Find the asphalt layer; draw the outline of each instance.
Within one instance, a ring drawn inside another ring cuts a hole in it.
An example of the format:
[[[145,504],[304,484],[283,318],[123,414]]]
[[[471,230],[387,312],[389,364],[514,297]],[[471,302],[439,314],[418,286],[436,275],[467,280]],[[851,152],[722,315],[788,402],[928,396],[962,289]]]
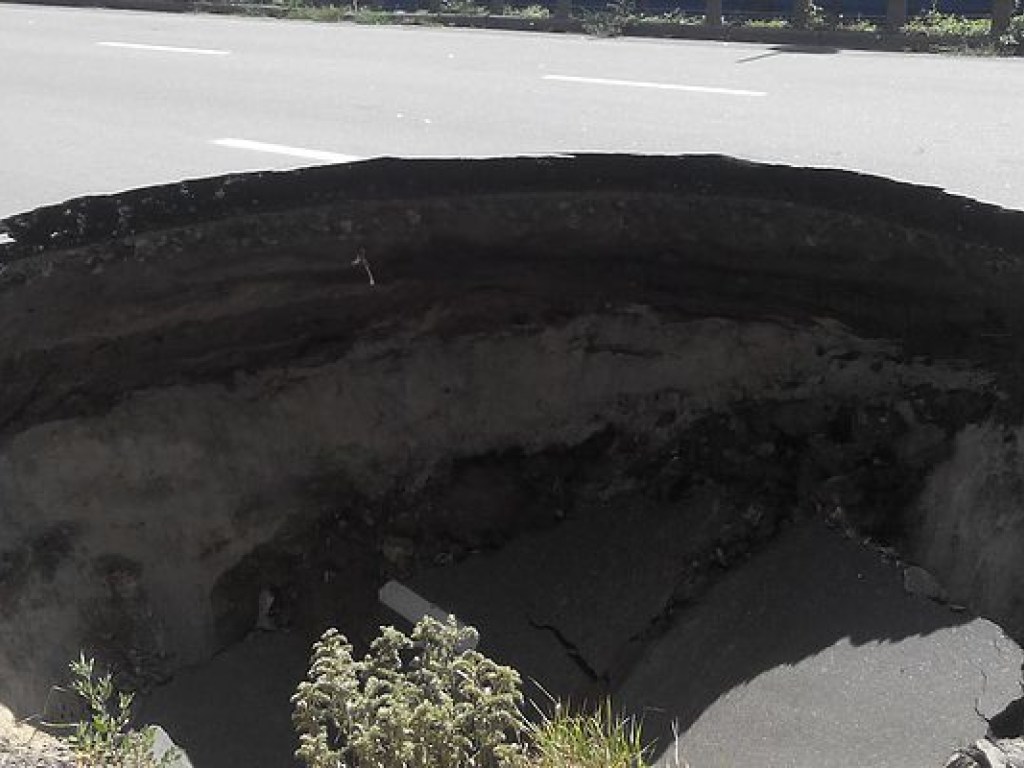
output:
[[[409,583],[421,594],[479,628],[484,652],[524,673],[528,697],[543,706],[549,695],[578,702],[610,695],[617,706],[642,718],[647,738],[656,742],[651,757],[667,768],[730,768],[747,765],[777,768],[939,768],[954,750],[984,736],[991,721],[1021,697],[1021,649],[993,623],[904,592],[899,567],[875,550],[815,522],[789,526],[762,551],[729,565],[715,585],[642,643],[642,653],[623,653],[658,615],[671,585],[669,577],[701,534],[667,514],[640,523],[639,512],[607,513],[519,537],[503,548],[423,573]],[[199,668],[184,671],[140,702],[144,719],[162,724],[199,768],[287,766],[294,745],[288,698],[306,668],[310,638],[293,631],[255,634]],[[364,613],[338,625],[350,637],[366,632]],[[383,611],[378,618],[403,626],[402,620]]]
[[[662,765],[672,766],[678,754],[695,768],[763,765],[778,768],[823,768],[862,765],[877,768],[939,768],[955,749],[987,735],[989,721],[1020,696],[1021,650],[994,624],[904,592],[899,569],[871,549],[814,525],[794,529],[744,567],[737,568],[680,619],[650,650],[617,693],[620,701],[643,713],[650,730],[669,744],[673,722],[681,738],[661,751]]]
[[[933,185],[1011,207],[1024,208],[1024,175],[1018,128],[1024,121],[1024,60],[784,48],[715,42],[600,39],[581,36],[444,29],[382,27],[17,5],[0,7],[0,216],[75,196],[233,171],[293,167],[332,160],[332,155],[301,157],[213,142],[233,139],[341,156],[465,156],[579,152],[724,153],[757,160],[852,169]]]
[[[540,677],[549,693],[577,700],[595,692],[578,673],[578,655],[598,672],[608,672],[613,702],[642,718],[647,736],[657,743],[652,755],[668,768],[730,768],[751,765],[779,768],[937,768],[957,748],[985,736],[989,720],[1020,696],[1021,651],[995,624],[904,592],[900,568],[873,549],[815,522],[793,526],[751,559],[731,564],[718,583],[694,603],[675,610],[667,632],[650,638],[638,659],[614,652],[633,645],[640,629],[657,614],[658,577],[686,558],[686,544],[700,534],[673,529],[669,518],[642,525],[628,518],[569,522],[554,532],[526,537],[499,552],[422,576],[416,583],[428,595],[478,625],[492,653]],[[562,642],[543,647],[535,615],[544,615],[544,626],[556,629]],[[653,584],[646,590],[629,589],[646,576]]]

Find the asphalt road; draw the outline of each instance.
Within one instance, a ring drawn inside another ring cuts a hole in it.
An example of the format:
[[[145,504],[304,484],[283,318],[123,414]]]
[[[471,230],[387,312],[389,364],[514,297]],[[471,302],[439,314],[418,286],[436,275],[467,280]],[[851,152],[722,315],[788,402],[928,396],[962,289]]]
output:
[[[1024,60],[853,52],[800,52],[743,44],[660,41],[420,28],[366,27],[254,19],[0,5],[0,216],[74,196],[232,171],[288,167],[382,155],[463,156],[602,151],[653,153],[725,153],[756,160],[854,169],[934,185],[1011,207],[1024,208],[1024,163],[1019,126],[1024,125]]]

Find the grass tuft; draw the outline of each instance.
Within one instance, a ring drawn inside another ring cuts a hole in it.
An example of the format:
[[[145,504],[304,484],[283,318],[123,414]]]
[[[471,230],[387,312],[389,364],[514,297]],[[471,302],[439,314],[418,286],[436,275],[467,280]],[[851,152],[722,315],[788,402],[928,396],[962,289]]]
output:
[[[591,712],[572,712],[567,705],[555,702],[553,714],[543,714],[540,722],[530,726],[528,735],[532,748],[530,768],[644,768],[650,747],[644,743],[641,721],[614,713],[610,700],[606,700]]]

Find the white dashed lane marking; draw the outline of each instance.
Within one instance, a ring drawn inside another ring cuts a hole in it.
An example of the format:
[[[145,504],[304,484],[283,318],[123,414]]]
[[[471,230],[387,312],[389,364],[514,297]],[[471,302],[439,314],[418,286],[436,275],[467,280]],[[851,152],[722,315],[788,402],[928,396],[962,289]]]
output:
[[[542,76],[543,80],[571,83],[597,85],[627,87],[651,89],[731,96],[756,97],[762,97],[768,94],[763,91],[758,91],[705,86],[615,79],[584,77],[552,74]]]
[[[96,42],[96,45],[103,47],[170,53],[215,56],[225,56],[231,53],[226,50],[195,48],[123,42],[110,41]]]
[[[249,140],[236,138],[222,138],[211,141],[215,145],[227,148],[275,154],[330,163],[354,162],[363,159],[358,156],[341,154],[333,152]]]

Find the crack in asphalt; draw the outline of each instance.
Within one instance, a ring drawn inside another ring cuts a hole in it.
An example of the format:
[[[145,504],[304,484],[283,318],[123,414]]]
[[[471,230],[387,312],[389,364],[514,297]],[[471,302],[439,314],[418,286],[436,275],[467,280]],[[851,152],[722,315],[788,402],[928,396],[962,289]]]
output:
[[[553,625],[539,622],[528,615],[527,620],[531,627],[550,633],[562,647],[570,660],[591,680],[606,686],[610,683],[608,675],[600,673],[589,663],[576,644],[569,640],[559,628]]]
[[[987,674],[982,666],[971,660],[970,663],[978,672],[982,680],[981,691],[974,697],[973,704],[973,708],[977,716],[985,725],[987,734],[991,732],[991,718],[985,715],[981,710],[981,704],[988,691],[989,683],[989,679]]]

